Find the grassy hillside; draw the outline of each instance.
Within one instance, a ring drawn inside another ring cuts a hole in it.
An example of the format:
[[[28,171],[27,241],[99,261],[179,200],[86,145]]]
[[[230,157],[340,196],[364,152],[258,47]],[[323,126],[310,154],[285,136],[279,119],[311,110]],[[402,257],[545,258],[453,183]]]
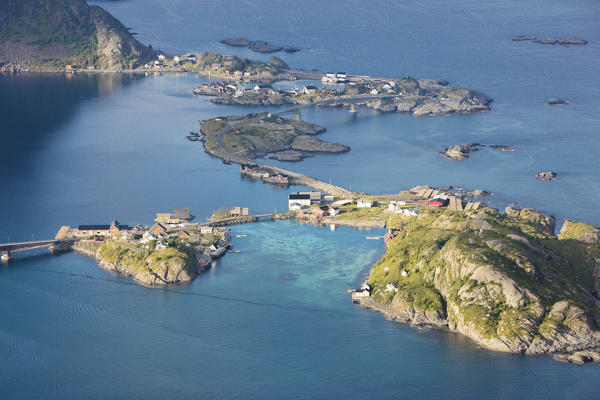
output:
[[[55,68],[63,68],[68,64],[84,67],[90,66],[106,69],[119,69],[128,68],[149,60],[153,54],[152,50],[136,41],[123,25],[108,13],[97,6],[89,6],[82,0],[5,0],[0,3],[0,64],[33,69],[44,67]]]
[[[482,345],[495,350],[535,354],[544,353],[570,353],[582,350],[600,350],[600,311],[598,295],[600,262],[600,250],[597,244],[578,239],[583,229],[594,230],[592,226],[571,224],[576,234],[570,234],[567,226],[558,239],[553,235],[554,220],[534,210],[510,210],[505,214],[489,208],[470,212],[456,212],[433,210],[410,219],[400,234],[392,240],[386,253],[372,269],[368,280],[372,288],[371,296],[376,302],[386,305],[403,320],[416,324],[430,324],[444,326],[469,336]]]

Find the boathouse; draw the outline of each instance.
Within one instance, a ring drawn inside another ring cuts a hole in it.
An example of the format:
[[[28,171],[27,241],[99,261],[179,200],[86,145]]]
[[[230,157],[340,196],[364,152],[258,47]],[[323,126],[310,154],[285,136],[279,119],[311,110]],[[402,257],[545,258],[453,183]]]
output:
[[[307,193],[302,193],[297,192],[288,194],[288,207],[290,210],[297,209],[297,207],[309,207],[311,204],[311,196]]]

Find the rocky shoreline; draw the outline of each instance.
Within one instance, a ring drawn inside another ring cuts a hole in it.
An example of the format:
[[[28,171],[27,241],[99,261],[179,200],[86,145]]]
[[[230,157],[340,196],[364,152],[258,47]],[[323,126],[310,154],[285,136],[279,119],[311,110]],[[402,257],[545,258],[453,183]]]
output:
[[[587,362],[600,362],[600,332],[597,328],[600,317],[600,229],[584,223],[566,221],[558,236],[554,235],[555,219],[536,210],[507,208],[504,214],[485,206],[480,210],[457,213],[422,212],[401,229],[397,229],[380,261],[374,265],[363,287],[353,293],[353,301],[362,306],[382,313],[389,319],[419,327],[425,326],[448,329],[466,336],[485,348],[495,351],[533,355],[550,354],[558,360],[581,364]],[[576,263],[578,269],[577,276],[572,269]]]
[[[488,145],[477,143],[468,143],[466,144],[459,144],[451,146],[446,148],[441,152],[439,152],[442,156],[449,159],[458,160],[464,160],[468,158],[470,153],[476,152],[486,147],[503,151],[513,151],[517,149],[516,146],[500,145]]]
[[[170,286],[188,283],[195,279],[198,275],[210,268],[210,264],[199,265],[196,260],[186,262],[177,260],[169,260],[151,264],[146,268],[138,268],[124,262],[113,261],[109,260],[101,254],[100,247],[104,242],[89,240],[80,240],[73,245],[73,250],[79,253],[95,258],[100,266],[105,269],[130,278],[142,285],[151,287],[162,286]]]

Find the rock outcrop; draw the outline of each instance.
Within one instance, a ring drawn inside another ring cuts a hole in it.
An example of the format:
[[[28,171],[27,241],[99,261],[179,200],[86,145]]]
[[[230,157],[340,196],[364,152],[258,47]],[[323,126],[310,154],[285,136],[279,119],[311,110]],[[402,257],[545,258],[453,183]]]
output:
[[[568,221],[557,238],[552,234],[554,219],[538,211],[509,209],[505,215],[486,207],[477,211],[459,212],[424,212],[408,221],[406,226],[390,243],[382,259],[373,266],[368,279],[371,290],[370,296],[359,300],[362,305],[382,312],[389,318],[419,326],[426,325],[444,327],[467,336],[486,348],[498,351],[531,354],[553,354],[559,359],[576,363],[600,360],[600,299],[597,289],[600,273],[600,250],[597,239],[598,228]]]
[[[551,37],[537,38],[532,36],[522,35],[520,36],[516,36],[511,40],[520,42],[523,41],[529,41],[542,44],[553,45],[587,45],[587,40],[574,37],[569,37],[557,38]]]
[[[297,136],[291,144],[291,149],[312,152],[316,152],[339,153],[346,152],[350,151],[350,147],[344,145],[339,143],[329,142],[324,141],[320,139],[310,135],[301,135]]]
[[[546,171],[535,174],[535,176],[536,178],[544,181],[548,181],[553,180],[555,179],[557,175],[555,172],[549,171]]]
[[[447,115],[457,113],[464,114],[489,111],[492,99],[480,92],[467,89],[458,89],[444,86],[440,84],[435,85],[428,79],[425,87],[420,86],[423,80],[419,80],[415,95],[409,95],[401,97],[392,97],[370,101],[365,103],[367,106],[383,112],[411,112],[414,116]]]
[[[546,103],[550,105],[566,105],[570,104],[568,101],[556,98],[551,98],[547,99]]]
[[[73,68],[90,68],[112,71],[135,68],[151,60],[155,54],[152,49],[139,43],[121,23],[106,11],[97,6],[88,6],[84,0],[7,0],[0,3],[0,67],[4,70],[13,70],[30,71],[35,70],[46,71],[65,70],[69,64]]]
[[[516,150],[516,146],[498,145],[488,145],[477,143],[470,143],[466,144],[459,144],[448,147],[443,151],[439,153],[446,158],[457,160],[464,160],[468,158],[469,154],[480,150],[485,147],[498,150],[507,151],[512,151]]]
[[[470,143],[468,144],[459,144],[448,147],[443,151],[439,153],[446,158],[457,160],[463,160],[469,158],[468,154],[473,152],[478,151],[484,146],[478,143]]]
[[[600,245],[600,229],[587,223],[565,220],[557,238],[563,240],[567,240],[569,239],[579,241],[590,244]]]
[[[174,248],[157,251],[151,251],[140,248],[133,247],[110,240],[103,242],[88,240],[81,240],[74,245],[73,250],[97,259],[100,266],[105,269],[110,270],[131,278],[141,284],[148,286],[163,286],[181,284],[192,281],[198,274],[197,263],[194,257]]]

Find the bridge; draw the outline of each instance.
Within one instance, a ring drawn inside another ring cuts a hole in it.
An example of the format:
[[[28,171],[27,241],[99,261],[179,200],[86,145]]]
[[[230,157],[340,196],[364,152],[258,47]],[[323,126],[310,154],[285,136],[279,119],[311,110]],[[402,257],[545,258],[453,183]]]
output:
[[[2,261],[9,261],[12,257],[12,253],[27,251],[46,247],[50,248],[51,252],[58,246],[60,245],[61,241],[55,239],[51,240],[31,241],[24,242],[20,242],[6,243],[0,244],[0,252]]]

